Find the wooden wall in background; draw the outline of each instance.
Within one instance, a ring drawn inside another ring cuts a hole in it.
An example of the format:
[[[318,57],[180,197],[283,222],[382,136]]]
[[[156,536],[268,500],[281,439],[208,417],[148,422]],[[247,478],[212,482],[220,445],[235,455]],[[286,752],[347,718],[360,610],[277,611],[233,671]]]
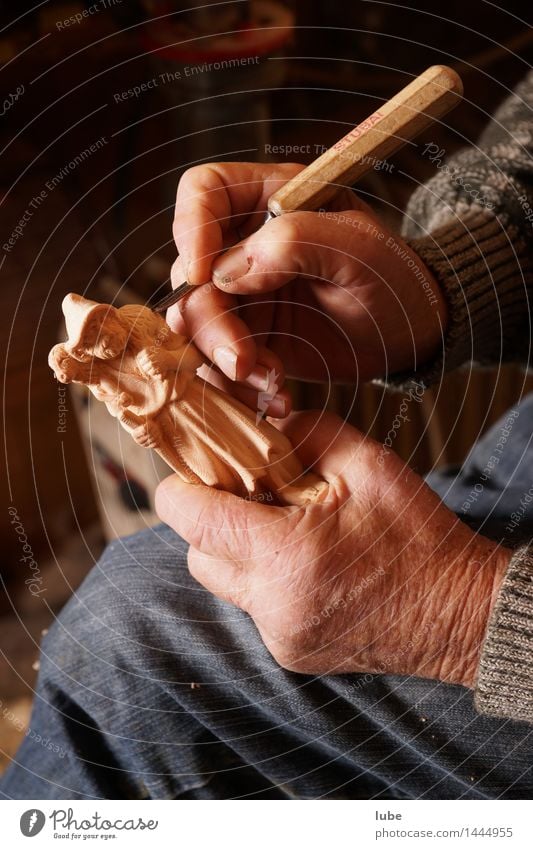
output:
[[[315,387],[307,384],[294,387],[298,406],[307,408],[323,408],[328,394],[327,408],[346,418],[353,425],[379,441],[385,441],[392,431],[392,448],[421,475],[433,469],[460,465],[476,440],[507,410],[511,408],[527,393],[533,390],[533,375],[516,366],[506,366],[501,369],[463,369],[447,375],[440,385],[425,392],[421,403],[411,401],[407,393],[386,391],[380,386],[364,385],[356,392],[350,387],[333,387],[330,393],[323,387]],[[401,410],[408,420],[394,423],[401,405],[406,402],[408,408]]]

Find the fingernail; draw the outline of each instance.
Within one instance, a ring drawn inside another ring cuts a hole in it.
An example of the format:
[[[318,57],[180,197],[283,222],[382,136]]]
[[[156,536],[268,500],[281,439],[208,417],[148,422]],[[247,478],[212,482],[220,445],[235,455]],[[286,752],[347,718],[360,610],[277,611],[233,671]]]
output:
[[[224,346],[218,346],[213,351],[213,359],[223,373],[232,380],[236,380],[237,368],[237,354],[230,347]]]
[[[284,418],[286,414],[286,404],[285,399],[279,396],[273,396],[275,397],[268,402],[268,415],[278,418]]]
[[[245,381],[249,386],[260,391],[267,391],[269,388],[269,372],[264,366],[256,365]]]
[[[251,263],[242,247],[237,247],[228,251],[217,259],[214,264],[212,272],[217,281],[223,284],[228,284],[245,275],[250,269]]]

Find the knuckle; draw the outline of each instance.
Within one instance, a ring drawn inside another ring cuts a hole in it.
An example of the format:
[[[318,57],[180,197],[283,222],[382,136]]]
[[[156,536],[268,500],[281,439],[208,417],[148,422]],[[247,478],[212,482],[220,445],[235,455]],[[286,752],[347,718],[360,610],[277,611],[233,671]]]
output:
[[[274,642],[267,643],[267,647],[270,653],[278,665],[282,668],[290,671],[294,671],[291,668],[296,661],[297,656],[289,645],[284,641],[278,640]]]
[[[267,646],[270,652],[278,664],[283,668],[289,671],[304,673],[310,672],[312,659],[310,655],[315,647],[312,635],[306,624],[312,619],[307,611],[303,611],[301,616],[296,612],[277,621],[275,630],[276,638],[270,640]]]
[[[293,249],[294,245],[299,243],[305,239],[305,222],[301,213],[294,213],[289,216],[282,216],[280,220],[279,232],[275,238],[281,238],[285,245],[286,249],[290,250]]]
[[[209,166],[205,164],[189,167],[183,174],[178,182],[177,191],[177,199],[181,199],[183,195],[187,196],[193,189],[195,193],[201,184]]]
[[[310,674],[312,670],[309,659],[304,652],[298,650],[296,646],[288,644],[272,646],[269,649],[271,654],[280,667],[290,672],[305,674]]]
[[[170,276],[172,285],[175,286],[182,283],[186,276],[181,259],[178,256],[171,266]]]
[[[294,213],[290,215],[284,215],[269,222],[256,233],[251,236],[248,242],[250,248],[251,272],[271,272],[276,271],[282,272],[293,267],[295,257],[302,242],[306,240],[302,233],[302,226],[300,222],[291,220],[298,214]]]

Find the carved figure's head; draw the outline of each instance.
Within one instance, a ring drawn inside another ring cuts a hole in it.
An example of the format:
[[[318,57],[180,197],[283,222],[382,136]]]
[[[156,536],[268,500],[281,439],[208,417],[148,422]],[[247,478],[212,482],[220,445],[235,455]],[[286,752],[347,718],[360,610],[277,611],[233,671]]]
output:
[[[96,357],[102,360],[112,359],[119,356],[123,353],[128,341],[128,330],[122,322],[117,309],[110,305],[97,303],[75,294],[71,293],[64,298],[62,307],[65,317],[68,334],[67,349],[74,358],[81,362],[87,362]]]

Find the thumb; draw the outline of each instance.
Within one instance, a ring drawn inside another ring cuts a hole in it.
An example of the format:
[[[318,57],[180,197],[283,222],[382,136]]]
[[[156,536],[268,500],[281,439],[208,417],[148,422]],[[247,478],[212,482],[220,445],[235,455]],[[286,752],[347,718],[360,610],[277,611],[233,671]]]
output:
[[[226,292],[244,294],[271,291],[279,288],[298,276],[307,275],[327,281],[340,282],[346,278],[346,256],[357,262],[360,258],[365,245],[370,243],[367,237],[370,218],[365,211],[347,210],[343,212],[293,212],[282,215],[267,222],[257,231],[217,258],[212,267],[213,281],[217,287]]]
[[[275,507],[244,499],[232,494],[206,486],[186,483],[175,474],[160,482],[155,495],[155,504],[157,515],[194,548],[206,555],[238,561],[253,556],[254,541],[262,540],[280,521],[285,521],[290,508]]]
[[[282,430],[292,443],[295,451],[306,468],[311,468],[338,491],[341,484],[345,482],[347,495],[361,485],[369,459],[378,447],[376,442],[346,422],[338,416],[328,412],[306,411],[293,414],[286,419],[276,423],[278,429]],[[374,462],[370,467],[374,474]]]
[[[326,480],[330,487],[330,498],[338,498],[342,502],[354,497],[362,507],[366,501],[368,509],[381,498],[388,498],[387,493],[396,491],[400,482],[405,503],[398,508],[398,516],[410,499],[423,492],[426,503],[431,503],[433,511],[439,498],[430,494],[430,490],[423,481],[396,453],[344,421],[338,416],[328,412],[306,411],[293,414],[284,420],[276,422],[276,427],[285,433],[305,467],[310,468]]]

